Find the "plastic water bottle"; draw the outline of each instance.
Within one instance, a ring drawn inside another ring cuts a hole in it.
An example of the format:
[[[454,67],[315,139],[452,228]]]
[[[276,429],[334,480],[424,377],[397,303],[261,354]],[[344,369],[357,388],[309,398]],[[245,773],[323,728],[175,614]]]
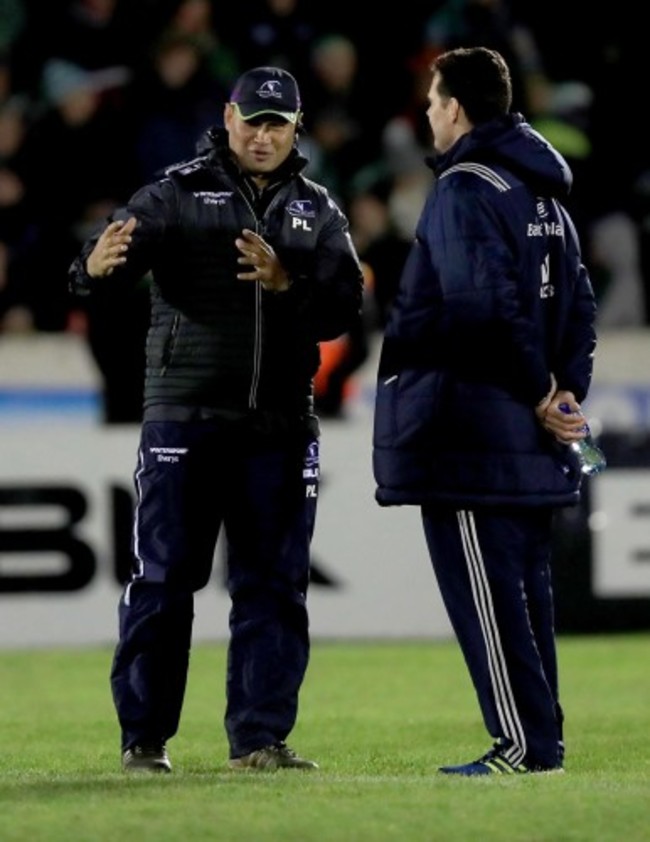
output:
[[[602,450],[595,442],[591,434],[589,426],[586,421],[582,429],[587,434],[584,438],[580,440],[572,442],[569,447],[577,456],[579,461],[582,473],[589,475],[597,474],[604,470],[606,466],[606,458]],[[572,414],[572,411],[568,404],[564,403],[559,405],[560,410],[566,414]]]

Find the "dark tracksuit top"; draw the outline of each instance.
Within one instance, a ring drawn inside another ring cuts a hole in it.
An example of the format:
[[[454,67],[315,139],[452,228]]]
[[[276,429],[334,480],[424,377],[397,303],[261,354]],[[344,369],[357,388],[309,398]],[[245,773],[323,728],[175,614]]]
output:
[[[543,628],[535,642],[526,618],[524,565],[544,570],[550,545],[546,517],[550,507],[577,503],[581,478],[575,457],[540,426],[533,409],[549,392],[553,372],[560,389],[571,390],[581,402],[589,390],[595,346],[595,302],[574,228],[563,206],[572,178],[564,160],[516,113],[475,127],[434,163],[436,181],[419,220],[415,239],[385,331],[378,375],[374,426],[373,459],[377,501],[384,506],[410,504],[423,506],[425,530],[443,595],[466,656],[488,727],[493,735],[519,741],[519,756],[543,765],[555,765],[549,727],[530,750],[534,719],[553,718],[555,670],[548,588],[544,582],[527,598],[542,602]],[[522,737],[503,727],[503,707],[493,686],[503,667],[521,710],[532,693],[551,693],[544,712],[531,713]],[[518,634],[529,643],[519,667],[511,650],[504,663],[497,655]],[[471,580],[470,558],[487,569],[488,593],[481,594],[480,579]],[[497,630],[490,632],[481,611],[495,607]],[[516,520],[516,539],[508,533],[509,514]],[[507,615],[520,609],[521,626]],[[541,665],[537,648],[551,652]],[[539,685],[527,677],[527,671],[539,676]]]
[[[82,297],[103,284],[137,283],[148,271],[152,274],[151,326],[147,338],[144,419],[166,419],[214,412],[245,413],[252,410],[283,415],[304,415],[312,410],[312,379],[319,365],[318,343],[347,332],[361,306],[363,279],[349,234],[347,222],[324,188],[299,174],[308,162],[294,149],[268,189],[262,206],[250,183],[239,173],[226,148],[225,133],[212,130],[210,150],[193,160],[167,169],[165,177],[140,189],[113,219],[138,218],[126,264],[104,279],[91,279],[85,272],[85,262],[97,239],[91,237],[70,270],[71,289]],[[234,242],[244,227],[256,231],[272,245],[292,282],[290,290],[280,294],[264,291],[260,284],[237,280],[239,254]]]

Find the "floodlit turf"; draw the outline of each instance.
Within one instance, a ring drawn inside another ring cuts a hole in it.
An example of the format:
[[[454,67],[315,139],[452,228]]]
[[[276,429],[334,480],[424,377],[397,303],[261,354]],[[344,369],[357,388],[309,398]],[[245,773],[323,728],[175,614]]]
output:
[[[201,645],[194,648],[184,714],[179,733],[168,745],[175,772],[170,776],[125,776],[119,769],[118,731],[109,691],[110,649],[0,652],[0,842],[119,842],[123,840],[261,842],[577,842],[647,842],[650,838],[650,635],[560,638],[559,647],[567,746],[566,774],[458,779],[435,774],[438,764],[472,761],[490,746],[455,642],[314,643],[297,726],[289,742],[300,752],[321,762],[319,772],[229,772],[223,727],[225,648],[219,645]]]

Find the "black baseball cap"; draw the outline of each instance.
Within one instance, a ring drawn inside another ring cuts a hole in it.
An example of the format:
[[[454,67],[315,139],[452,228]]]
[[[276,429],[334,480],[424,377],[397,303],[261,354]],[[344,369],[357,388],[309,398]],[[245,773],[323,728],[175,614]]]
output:
[[[295,124],[299,122],[301,111],[301,98],[297,82],[292,74],[281,68],[266,66],[252,69],[242,74],[236,82],[229,101],[237,105],[242,119],[248,120],[266,113],[279,116],[291,123]]]

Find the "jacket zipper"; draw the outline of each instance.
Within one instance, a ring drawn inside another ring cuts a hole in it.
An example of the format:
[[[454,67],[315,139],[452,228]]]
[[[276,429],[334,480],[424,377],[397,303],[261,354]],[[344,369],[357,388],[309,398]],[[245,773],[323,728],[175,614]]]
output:
[[[263,340],[262,333],[262,287],[260,283],[255,283],[254,343],[253,354],[253,368],[248,399],[249,409],[257,409],[257,395],[261,373]],[[248,207],[255,222],[255,232],[263,236],[264,228],[263,221],[278,200],[281,190],[277,192],[266,209],[261,220],[257,215],[249,199],[239,184],[237,189]]]

